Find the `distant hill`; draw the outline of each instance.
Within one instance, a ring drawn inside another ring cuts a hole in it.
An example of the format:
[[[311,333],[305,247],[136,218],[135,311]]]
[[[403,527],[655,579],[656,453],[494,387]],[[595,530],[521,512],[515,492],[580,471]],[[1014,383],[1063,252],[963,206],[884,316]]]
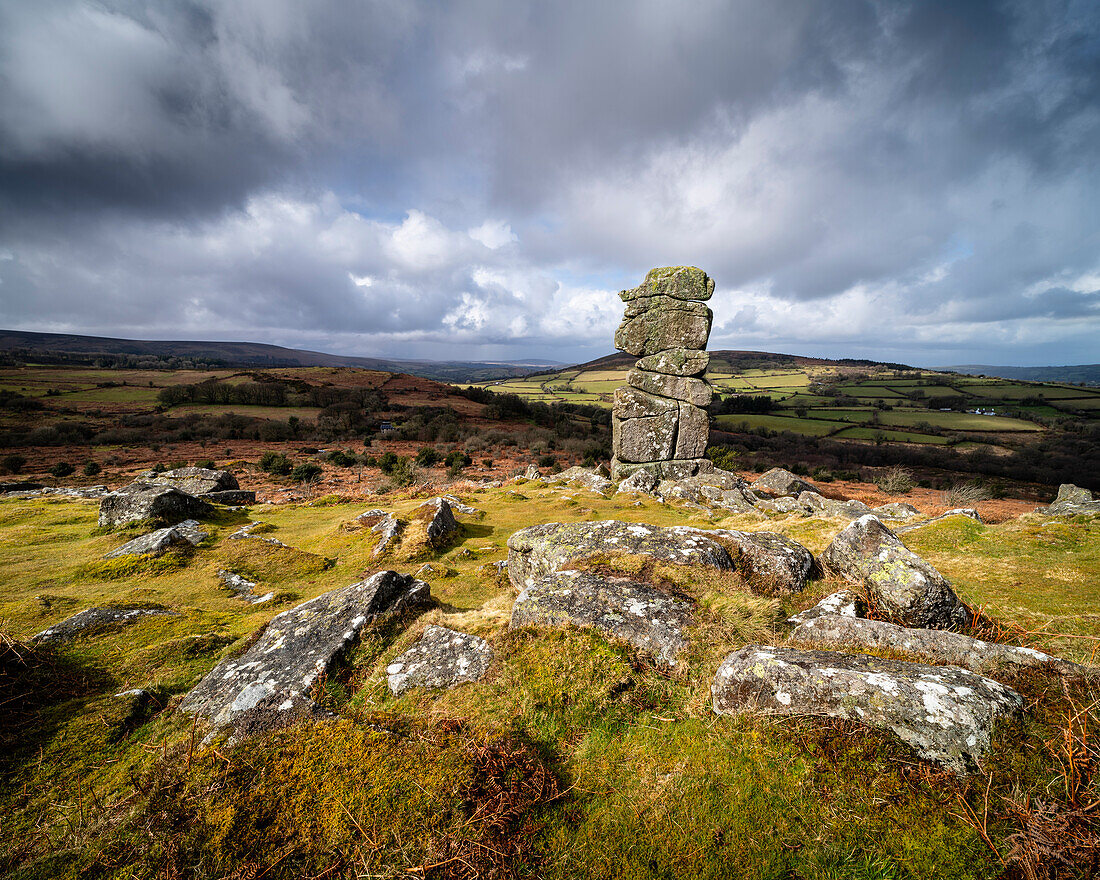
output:
[[[895,363],[884,363],[870,360],[849,358],[839,359],[830,359],[756,351],[740,350],[714,350],[710,352],[712,365],[722,361],[734,371],[753,369],[770,369],[818,365],[823,366],[884,367],[890,369],[913,370],[911,366]],[[635,356],[622,352],[618,352],[581,364],[566,368],[572,370],[618,369],[632,366],[637,359]]]
[[[943,371],[960,373],[970,375],[981,375],[1014,380],[1040,382],[1058,382],[1085,385],[1100,385],[1100,364],[1030,367],[983,365],[960,365],[937,368]]]
[[[109,365],[182,367],[191,364],[260,367],[305,367],[309,366],[350,367],[408,374],[449,382],[469,382],[522,376],[561,364],[535,359],[527,361],[477,362],[388,359],[337,355],[260,343],[204,341],[152,341],[11,330],[0,330],[0,351],[44,362],[87,364],[105,360]]]

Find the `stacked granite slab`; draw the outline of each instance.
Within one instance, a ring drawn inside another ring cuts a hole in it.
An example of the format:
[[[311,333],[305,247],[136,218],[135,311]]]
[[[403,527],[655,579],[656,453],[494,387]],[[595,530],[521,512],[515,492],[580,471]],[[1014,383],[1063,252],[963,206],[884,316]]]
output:
[[[613,444],[612,479],[621,480],[642,469],[661,479],[681,479],[711,470],[710,462],[703,457],[709,437],[708,407],[713,396],[710,384],[703,377],[710,361],[706,348],[712,321],[712,312],[704,303],[713,295],[714,281],[696,267],[653,268],[639,287],[619,293],[626,305],[624,318],[615,335],[615,347],[640,358],[628,375],[628,384],[616,390],[613,411]]]

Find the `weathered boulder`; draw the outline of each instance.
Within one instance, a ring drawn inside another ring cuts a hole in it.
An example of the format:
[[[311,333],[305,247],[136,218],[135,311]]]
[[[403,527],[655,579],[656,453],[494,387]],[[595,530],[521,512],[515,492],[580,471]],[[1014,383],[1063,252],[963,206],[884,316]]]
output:
[[[787,618],[787,623],[796,626],[812,621],[823,616],[839,616],[851,618],[865,618],[867,611],[866,604],[858,594],[851,590],[843,589],[825,597],[814,606]]]
[[[614,343],[616,348],[640,357],[675,348],[704,349],[711,329],[712,311],[701,302],[680,300],[669,296],[640,296],[628,302],[622,322],[616,332]]]
[[[663,267],[651,269],[642,284],[637,288],[620,292],[619,297],[626,302],[642,297],[661,295],[683,300],[691,300],[706,301],[712,296],[714,289],[714,281],[700,268],[689,266]]]
[[[424,523],[427,544],[434,548],[442,547],[449,543],[459,532],[459,526],[448,502],[442,496],[424,501],[419,507],[417,515]]]
[[[450,494],[441,496],[450,506],[452,511],[464,515],[479,518],[484,517],[484,511],[465,504],[456,496]]]
[[[823,614],[799,621],[787,640],[794,644],[811,646],[851,648],[860,651],[867,649],[885,649],[909,653],[933,662],[962,667],[977,672],[985,671],[1001,665],[1032,666],[1049,666],[1064,671],[1081,670],[1078,666],[1032,649],[984,641],[953,632],[935,629],[902,627],[885,621],[861,619],[853,615]]]
[[[970,613],[959,599],[949,583],[932,565],[906,548],[893,532],[872,515],[868,514],[850,524],[836,536],[820,557],[822,563],[835,573],[863,587],[875,608],[905,626],[953,629],[966,625],[970,618]]]
[[[151,616],[176,616],[176,612],[161,608],[93,607],[81,611],[33,636],[32,641],[47,643],[64,643],[81,636],[90,635],[117,627],[134,623]]]
[[[161,472],[147,471],[139,477],[139,481],[152,485],[170,486],[191,495],[199,496],[209,492],[219,492],[229,490],[239,490],[239,482],[229,471],[195,467],[185,467]]]
[[[538,466],[534,464],[530,464],[527,468],[523,475],[525,479],[533,480],[541,478],[541,472]]]
[[[629,462],[616,457],[611,460],[611,480],[620,480],[625,479],[640,470],[645,470],[660,480],[681,480],[714,470],[713,463],[706,458],[688,459],[677,459],[641,462]]]
[[[613,637],[629,643],[661,665],[674,666],[677,655],[687,642],[683,630],[692,623],[692,603],[650,586],[622,578],[608,578],[580,571],[566,570],[545,575],[521,591],[513,607],[510,628],[514,629],[525,626],[561,626],[572,625],[596,628]]]
[[[613,489],[612,482],[595,471],[579,466],[575,466],[544,478],[549,483],[567,483],[580,486],[590,491],[600,494],[607,493]]]
[[[172,546],[196,546],[208,537],[208,533],[202,530],[199,523],[194,520],[186,520],[174,526],[163,528],[133,539],[105,555],[104,559],[112,559],[130,555],[161,555]]]
[[[101,527],[118,526],[137,521],[162,521],[173,524],[189,519],[208,518],[216,511],[210,504],[180,490],[169,486],[148,484],[137,482],[107,494],[101,499],[98,523]]]
[[[256,500],[256,491],[236,489],[238,490],[220,490],[203,493],[200,497],[204,500],[217,504],[238,506],[255,504]]]
[[[705,407],[710,405],[713,395],[712,387],[704,380],[691,377],[683,377],[645,371],[636,368],[628,371],[627,380],[629,385],[649,394],[686,402],[698,407]]]
[[[379,538],[372,553],[373,559],[381,556],[391,545],[395,541],[403,526],[403,522],[391,513],[383,510],[375,509],[364,512],[355,518],[355,522],[360,525],[368,526],[372,534],[378,534]]]
[[[719,667],[712,686],[713,709],[718,715],[735,715],[750,712],[778,715],[813,715],[848,719],[891,732],[915,750],[919,756],[962,775],[973,770],[990,749],[995,722],[1020,711],[1024,702],[1017,692],[999,683],[963,669],[901,662],[867,656],[791,648],[750,645],[729,655]]]
[[[786,496],[779,496],[771,499],[766,496],[756,502],[754,506],[761,512],[777,514],[796,514],[804,516],[811,516],[815,510],[800,502],[797,498]]]
[[[566,567],[570,561],[609,555],[645,555],[657,560],[678,564],[706,566],[722,570],[733,570],[734,564],[727,549],[700,530],[684,527],[666,528],[611,520],[579,523],[549,523],[532,526],[515,532],[508,540],[508,572],[511,583],[517,590],[530,586],[547,574]]]
[[[617,493],[632,494],[643,494],[652,496],[656,495],[658,482],[656,477],[644,470],[639,470],[629,477],[623,480],[618,484]]]
[[[1039,512],[1049,515],[1061,516],[1090,515],[1100,514],[1100,500],[1094,500],[1092,492],[1087,489],[1071,484],[1061,484],[1055,501],[1048,508],[1040,508]]]
[[[335,665],[358,641],[362,628],[383,618],[394,616],[427,603],[430,598],[430,588],[427,583],[393,571],[382,571],[361,582],[321,595],[273,618],[257,641],[240,657],[223,660],[186,695],[180,707],[182,711],[198,715],[218,726],[233,724],[239,715],[255,708],[265,700],[278,711],[290,711],[309,695],[310,690],[319,677]]]
[[[949,510],[942,514],[931,519],[917,523],[899,526],[893,529],[897,534],[921,528],[948,518],[961,516],[969,518],[979,523],[983,522],[979,513],[976,509],[970,508],[962,508]]]
[[[636,368],[640,370],[677,376],[700,376],[704,375],[709,364],[710,355],[706,351],[681,348],[674,348],[641,358],[636,363]]]
[[[483,638],[431,624],[414,645],[395,659],[386,669],[388,685],[393,695],[398,695],[414,687],[424,687],[430,689],[449,689],[461,684],[480,680],[488,670],[493,656],[492,649]]]
[[[804,590],[813,570],[815,561],[813,555],[806,547],[787,537],[769,532],[744,532],[733,530],[707,530],[699,533],[726,546],[738,569],[755,593],[796,593]]]
[[[797,497],[799,504],[817,514],[828,517],[844,518],[850,521],[871,512],[870,508],[862,502],[855,500],[839,501],[825,497],[813,490],[800,492]]]
[[[817,489],[809,482],[782,468],[775,467],[769,470],[752,483],[751,487],[754,491],[763,492],[773,495],[798,497],[802,492],[817,493]]]

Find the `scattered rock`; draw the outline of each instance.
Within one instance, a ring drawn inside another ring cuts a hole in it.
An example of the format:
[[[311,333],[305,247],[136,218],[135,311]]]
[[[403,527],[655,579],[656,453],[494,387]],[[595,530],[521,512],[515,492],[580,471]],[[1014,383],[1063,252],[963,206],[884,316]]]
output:
[[[219,568],[217,575],[224,585],[233,593],[235,597],[246,601],[250,604],[261,604],[271,600],[275,596],[273,591],[259,596],[255,595],[255,589],[259,584],[249,580],[238,574]]]
[[[483,638],[431,624],[418,641],[408,650],[396,658],[386,669],[388,685],[395,697],[414,687],[424,687],[430,689],[449,689],[461,684],[480,680],[488,670],[493,656],[492,649]]]
[[[845,718],[890,731],[914,749],[919,756],[962,775],[973,770],[990,749],[993,727],[1000,718],[1020,712],[1024,702],[1018,693],[1000,683],[956,667],[940,667],[832,652],[752,645],[728,655],[719,668],[712,687],[713,709],[719,715],[735,715],[750,712],[779,715],[811,715]]]
[[[130,555],[147,555],[160,556],[172,546],[196,546],[209,536],[196,520],[186,520],[176,526],[163,528],[139,537],[135,538],[105,555],[104,559],[112,559]]]
[[[617,493],[655,496],[658,483],[657,479],[650,472],[643,470],[639,470],[626,479],[620,482],[617,488]]]
[[[241,714],[262,705],[273,712],[312,715],[308,693],[320,676],[333,667],[358,641],[363,626],[423,605],[430,599],[430,586],[421,580],[392,571],[382,571],[361,582],[322,595],[274,617],[257,640],[241,657],[223,660],[186,695],[180,710],[201,716],[218,726],[232,725]]]
[[[148,471],[139,476],[139,481],[152,485],[170,486],[191,495],[201,496],[207,493],[240,489],[237,479],[229,471],[195,467],[185,467],[161,472]]]
[[[479,518],[484,517],[484,511],[465,504],[460,501],[456,496],[447,494],[441,497],[450,505],[452,510],[464,515]]]
[[[93,607],[84,610],[33,636],[32,641],[48,643],[64,643],[81,636],[90,635],[119,626],[131,624],[151,616],[177,616],[176,612],[160,608]]]
[[[6,484],[10,486],[35,486],[36,488],[12,489],[4,493],[4,498],[17,499],[56,496],[95,500],[104,498],[109,492],[108,486],[102,485],[83,487],[47,487],[40,484]]]
[[[261,541],[276,547],[287,549],[294,549],[277,539],[262,535],[254,534],[254,531],[265,524],[260,521],[253,521],[240,528],[235,532],[228,536],[228,540],[245,540],[247,539]]]
[[[644,584],[620,578],[607,578],[584,572],[566,570],[548,574],[522,590],[513,607],[510,625],[512,629],[530,625],[547,626],[573,625],[596,628],[615,638],[626,641],[661,665],[674,666],[676,657],[686,643],[683,631],[692,621],[692,607],[689,602]]]
[[[732,530],[711,530],[699,533],[724,544],[733,551],[731,556],[754,593],[772,594],[777,592],[795,593],[803,591],[814,568],[815,561],[812,553],[801,544],[784,536],[768,532],[744,532]]]
[[[572,485],[577,485],[597,494],[605,494],[614,488],[612,482],[594,471],[579,466],[575,466],[543,478],[548,483],[568,483]]]
[[[531,480],[536,480],[541,478],[541,472],[536,464],[529,465],[524,473],[524,478]]]
[[[798,503],[815,514],[844,519],[850,521],[872,512],[866,504],[857,500],[840,501],[824,497],[814,490],[800,492],[797,497]]]
[[[853,591],[845,589],[836,592],[824,598],[814,606],[794,615],[787,619],[787,623],[796,626],[812,621],[822,616],[838,616],[854,618],[865,618],[867,611],[866,604],[861,597]]]
[[[256,494],[254,490],[226,490],[207,492],[200,496],[202,499],[214,503],[230,506],[246,506],[255,504],[256,500]]]
[[[633,462],[623,461],[617,457],[612,460],[611,472],[613,481],[625,479],[640,470],[645,470],[660,480],[683,480],[701,474],[707,473],[714,469],[712,463],[706,458],[678,460],[674,459],[670,460],[639,462]]]
[[[595,556],[614,554],[646,555],[658,560],[686,565],[701,565],[723,570],[733,570],[734,563],[725,547],[699,530],[686,527],[665,528],[610,520],[567,524],[550,523],[533,526],[515,532],[508,540],[508,573],[514,588],[521,589],[530,586],[542,577],[566,566],[569,562]]]
[[[755,504],[756,509],[762,512],[776,514],[796,514],[804,516],[812,515],[813,510],[800,502],[796,497],[779,496],[771,500],[766,499],[758,500]]]
[[[1089,516],[1100,514],[1100,500],[1094,500],[1092,492],[1087,489],[1071,484],[1061,484],[1055,501],[1048,508],[1040,508],[1039,512],[1049,515],[1062,516],[1084,515]]]
[[[856,650],[885,649],[910,653],[936,663],[948,664],[979,672],[1001,665],[1034,666],[1051,666],[1062,671],[1080,671],[1081,667],[1032,649],[984,641],[949,631],[923,628],[906,628],[885,621],[861,619],[853,615],[821,614],[799,622],[789,639],[793,644],[833,647],[845,646]]]
[[[440,548],[448,544],[459,532],[459,526],[447,501],[441,497],[437,497],[424,502],[418,507],[417,518],[424,523],[425,537],[427,545],[433,548]]]
[[[930,564],[906,548],[893,532],[872,515],[865,515],[848,526],[836,536],[820,557],[823,564],[839,575],[864,587],[875,608],[906,626],[952,629],[964,626],[970,620],[970,614],[945,578]]]
[[[172,487],[161,485],[152,485],[138,482],[104,495],[101,502],[98,522],[101,527],[119,526],[138,521],[157,520],[172,524],[188,519],[207,518],[213,515],[216,510],[210,504]]]
[[[782,468],[771,468],[750,485],[754,491],[763,492],[773,495],[797,497],[801,492],[810,492],[817,493],[817,489],[809,482]]]
[[[369,527],[371,533],[380,535],[372,553],[372,558],[382,556],[398,536],[403,526],[402,521],[398,520],[393,514],[383,510],[373,509],[358,515],[353,522],[360,525]]]
[[[977,510],[972,508],[963,508],[959,509],[953,509],[931,519],[913,524],[900,526],[894,529],[895,533],[898,534],[921,528],[951,517],[962,516],[972,519],[979,523],[983,522]]]
[[[912,505],[902,502],[891,502],[874,508],[870,511],[881,519],[885,518],[906,520],[919,515],[920,511]]]

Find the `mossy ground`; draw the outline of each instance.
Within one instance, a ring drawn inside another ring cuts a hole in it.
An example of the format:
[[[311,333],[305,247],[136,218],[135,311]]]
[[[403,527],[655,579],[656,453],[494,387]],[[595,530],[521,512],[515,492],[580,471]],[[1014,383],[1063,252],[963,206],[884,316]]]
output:
[[[460,493],[484,518],[465,517],[458,544],[425,556],[441,573],[428,576],[436,604],[413,621],[368,632],[344,669],[315,694],[340,719],[201,750],[191,720],[173,710],[174,701],[282,609],[385,567],[416,570],[394,553],[373,559],[374,534],[340,528],[366,508],[380,506],[409,518],[422,499],[409,494],[349,503],[272,506],[260,513],[270,535],[300,551],[269,552],[260,541],[225,541],[237,523],[214,523],[212,539],[192,552],[106,574],[99,561],[127,535],[97,531],[95,503],[49,499],[0,502],[0,617],[6,638],[0,649],[0,872],[16,877],[287,877],[432,876],[890,878],[996,878],[1027,863],[1021,828],[1043,833],[1033,806],[1047,803],[1075,835],[1092,826],[1073,814],[1097,799],[1088,729],[1091,686],[1030,672],[1012,679],[1032,705],[1027,717],[1002,731],[984,774],[959,781],[920,763],[892,737],[840,722],[716,718],[709,709],[709,682],[723,655],[742,644],[783,638],[783,617],[836,587],[820,580],[798,597],[753,597],[732,578],[686,577],[672,566],[645,572],[694,598],[700,621],[680,668],[664,673],[590,630],[507,630],[514,590],[490,563],[504,559],[511,532],[537,522],[601,519],[780,531],[819,552],[842,524],[817,519],[724,517],[633,498],[605,498],[572,488],[529,483]],[[1087,661],[1095,640],[1100,543],[1097,523],[1022,521],[992,527],[950,520],[906,535],[906,542],[952,578],[964,598],[1017,631],[1043,629],[1031,644]],[[395,699],[385,686],[384,667],[431,623],[440,623],[490,639],[496,656],[486,679],[448,692],[411,691]],[[24,639],[86,606],[127,603],[164,605],[179,612],[77,640],[62,648],[27,650]],[[215,572],[233,566],[277,594],[272,602],[252,607],[230,596]],[[117,693],[139,686],[155,694],[147,713],[130,720]],[[625,570],[638,560],[607,558],[596,563]]]

